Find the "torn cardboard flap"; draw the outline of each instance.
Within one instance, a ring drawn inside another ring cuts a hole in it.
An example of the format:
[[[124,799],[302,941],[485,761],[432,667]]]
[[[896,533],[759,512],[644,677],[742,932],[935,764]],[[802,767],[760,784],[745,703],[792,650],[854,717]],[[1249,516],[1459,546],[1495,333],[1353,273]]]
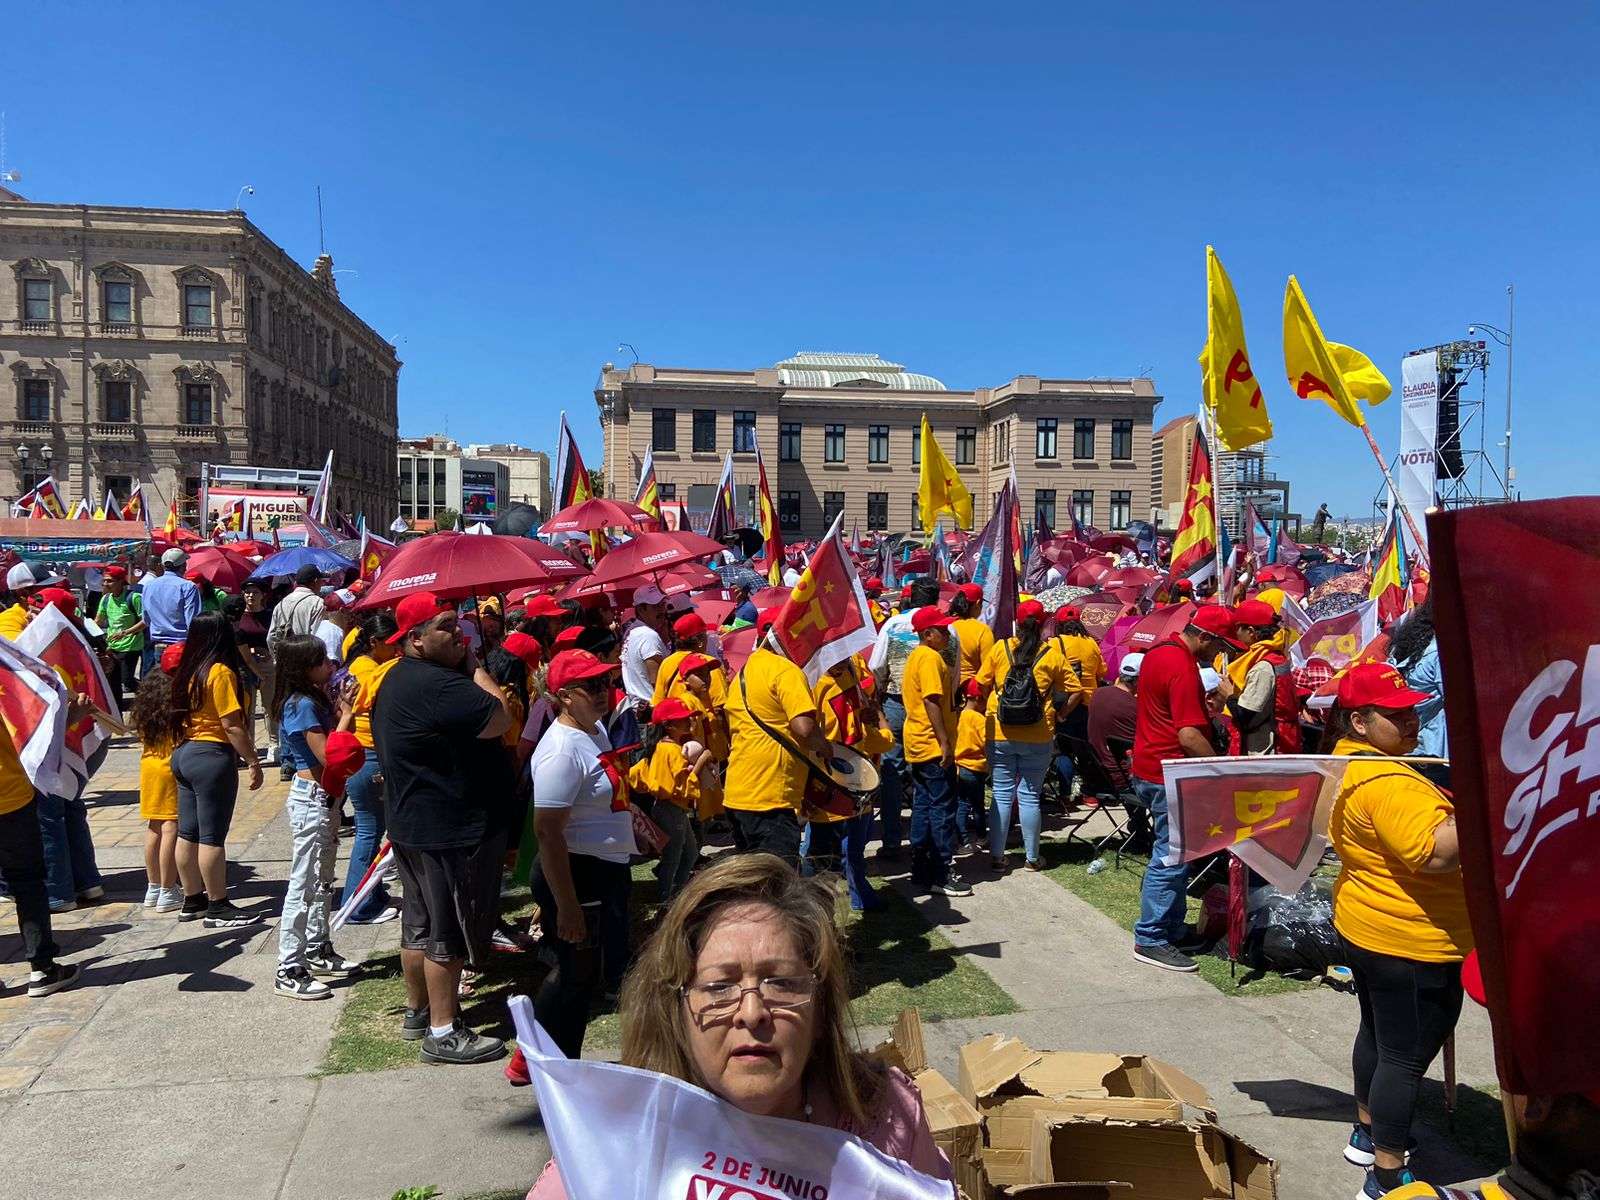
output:
[[[1131,1070],[1138,1064],[1142,1070],[1148,1073],[1153,1083],[1180,1102],[1203,1113],[1209,1121],[1215,1122],[1217,1115],[1215,1103],[1203,1086],[1180,1069],[1152,1056],[1135,1056],[1124,1059],[1125,1065]]]
[[[1227,1132],[1208,1122],[1134,1121],[1088,1116],[1067,1116],[1039,1113],[1035,1118],[1029,1163],[1031,1181],[1042,1184],[1109,1179],[1130,1184],[1138,1200],[1276,1200],[1276,1164]]]

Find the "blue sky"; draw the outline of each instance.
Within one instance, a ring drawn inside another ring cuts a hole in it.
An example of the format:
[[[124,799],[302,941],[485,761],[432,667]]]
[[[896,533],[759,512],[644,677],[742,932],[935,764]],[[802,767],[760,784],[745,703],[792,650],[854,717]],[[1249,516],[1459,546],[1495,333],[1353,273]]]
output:
[[[1106,377],[1148,370],[1167,399],[1156,421],[1192,410],[1198,396],[1205,243],[1216,244],[1242,299],[1251,349],[1279,433],[1271,447],[1302,511],[1365,512],[1378,480],[1358,433],[1288,391],[1280,363],[1284,278],[1296,273],[1329,336],[1369,352],[1398,387],[1401,354],[1461,335],[1474,318],[1505,324],[1505,284],[1517,282],[1516,465],[1525,496],[1596,491],[1597,253],[1600,17],[1592,6],[1455,4],[1007,5],[384,5],[280,2],[267,6],[33,5],[6,15],[14,68],[0,89],[22,193],[37,200],[228,208],[247,182],[249,216],[308,267],[318,250],[314,187],[321,183],[342,294],[402,354],[401,431],[553,446],[556,412],[570,410],[587,458],[600,459],[591,388],[621,340],[658,365],[757,367],[804,349],[873,351],[961,387],[999,384],[1017,374]],[[1504,413],[1503,358],[1490,367],[1491,453]],[[1400,418],[1393,399],[1372,417],[1379,440],[1392,454]]]

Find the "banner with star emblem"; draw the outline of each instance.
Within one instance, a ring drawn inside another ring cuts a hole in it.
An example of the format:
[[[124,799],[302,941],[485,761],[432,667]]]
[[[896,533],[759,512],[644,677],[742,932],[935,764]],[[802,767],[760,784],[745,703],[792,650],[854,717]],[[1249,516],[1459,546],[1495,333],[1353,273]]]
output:
[[[865,592],[842,538],[842,512],[809,558],[804,572],[774,620],[772,631],[786,656],[803,669],[814,687],[828,669],[852,655],[875,645],[876,628]]]
[[[46,605],[34,614],[25,630],[15,639],[16,645],[55,671],[71,695],[85,695],[93,707],[120,724],[121,716],[116,697],[97,656],[82,632],[55,605]],[[62,758],[62,766],[86,781],[89,774],[87,761],[110,735],[91,715],[66,727]]]
[[[1204,435],[1197,430],[1194,441],[1183,513],[1172,547],[1170,573],[1175,578],[1186,577],[1197,580],[1216,568],[1217,530],[1211,459]]]
[[[69,698],[60,679],[52,669],[9,639],[0,638],[0,716],[10,737],[23,770],[37,792],[59,795],[62,773],[62,752]]]
[[[1247,758],[1193,758],[1163,762],[1168,808],[1169,846],[1166,865],[1179,865],[1226,849],[1282,892],[1297,893],[1315,869],[1327,845],[1328,818],[1349,760],[1338,756],[1284,755]]]

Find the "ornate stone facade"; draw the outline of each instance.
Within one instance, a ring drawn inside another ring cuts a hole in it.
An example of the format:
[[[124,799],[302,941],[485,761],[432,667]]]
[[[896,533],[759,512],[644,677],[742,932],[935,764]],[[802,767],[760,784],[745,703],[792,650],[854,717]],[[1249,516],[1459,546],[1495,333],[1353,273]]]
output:
[[[330,449],[334,452],[333,505],[385,526],[397,510],[396,458],[398,361],[394,349],[341,302],[326,255],[308,273],[241,213],[28,203],[0,199],[0,295],[0,495],[16,496],[38,477],[53,473],[70,503],[82,495],[97,504],[109,485],[121,494],[140,481],[157,515],[179,494],[192,505],[201,463],[320,469]]]

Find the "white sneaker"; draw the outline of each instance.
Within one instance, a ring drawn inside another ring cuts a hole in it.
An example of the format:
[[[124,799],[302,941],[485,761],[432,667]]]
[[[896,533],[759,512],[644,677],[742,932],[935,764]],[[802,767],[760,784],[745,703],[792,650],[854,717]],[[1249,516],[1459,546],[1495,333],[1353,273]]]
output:
[[[158,904],[162,891],[158,885],[151,885],[147,887],[143,903],[144,907],[153,908]]]
[[[159,913],[165,913],[177,911],[182,907],[184,897],[181,885],[170,888],[159,888],[159,896],[154,908]]]
[[[85,901],[93,901],[103,899],[105,896],[104,886],[96,885],[77,893],[77,899]]]
[[[274,984],[274,991],[278,994],[301,1000],[319,1000],[331,997],[333,993],[329,987],[313,977],[306,969],[288,970],[280,968],[276,974]]]

